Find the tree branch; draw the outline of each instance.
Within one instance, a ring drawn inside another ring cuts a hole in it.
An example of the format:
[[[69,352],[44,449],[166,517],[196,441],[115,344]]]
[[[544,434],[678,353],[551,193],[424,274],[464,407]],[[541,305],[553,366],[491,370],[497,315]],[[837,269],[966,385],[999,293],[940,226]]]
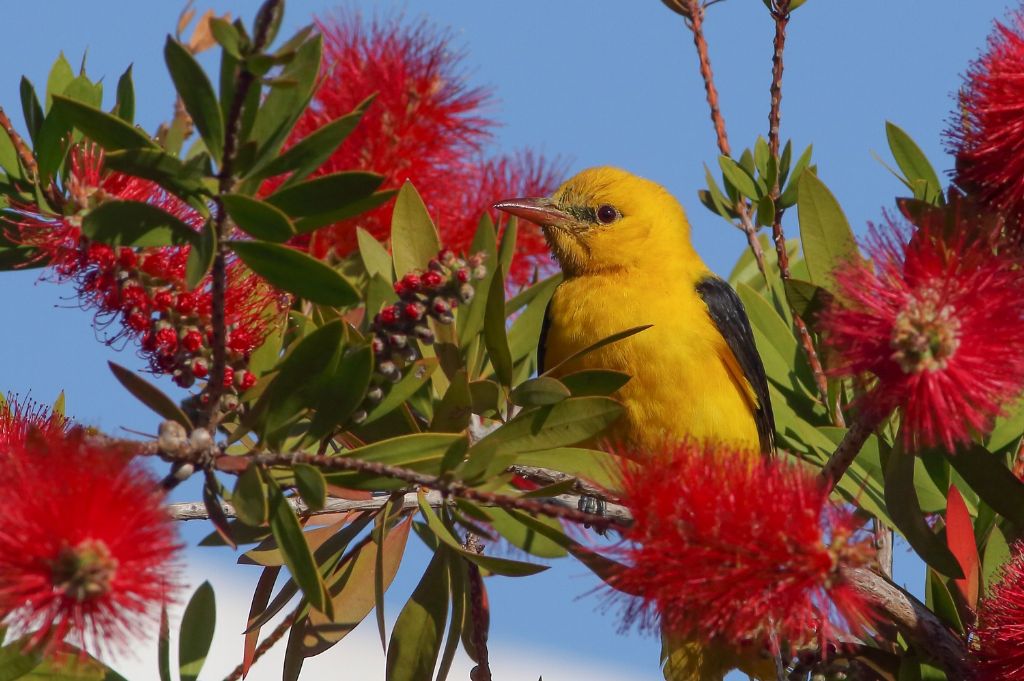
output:
[[[906,591],[883,577],[865,568],[841,568],[842,577],[868,598],[869,602],[881,612],[887,615],[909,642],[929,660],[938,663],[952,679],[970,679],[970,668],[967,661],[967,650],[965,641],[949,629],[932,611]]]
[[[829,490],[833,489],[846,472],[862,448],[867,439],[882,422],[887,415],[880,409],[871,409],[861,413],[860,417],[855,421],[820,472],[820,480]]]
[[[725,121],[720,109],[718,92],[714,80],[710,59],[708,45],[703,31],[704,7],[700,0],[689,0],[689,6],[685,14],[687,26],[691,31],[698,56],[701,74],[704,84],[712,122],[716,133],[717,142],[721,155],[732,156]],[[739,216],[741,227],[744,232],[760,272],[765,275],[764,255],[761,244],[757,237],[757,230],[751,218],[746,201],[741,197],[734,207]]]
[[[22,137],[18,134],[11,121],[2,107],[0,107],[0,125],[8,136],[12,143],[22,164],[32,180],[38,180],[38,167],[34,155]]]
[[[211,292],[212,304],[211,315],[213,359],[206,391],[209,404],[207,419],[208,425],[215,427],[219,419],[219,402],[224,390],[223,384],[226,364],[226,332],[225,323],[226,267],[227,249],[225,245],[227,214],[219,195],[216,199],[212,226],[215,232],[216,252],[211,274]],[[229,193],[235,187],[234,166],[244,104],[257,77],[243,63],[240,67],[231,104],[226,121],[223,154],[218,174],[219,194]],[[266,44],[273,18],[280,10],[281,0],[266,0],[257,13],[252,48],[252,53],[259,53]]]

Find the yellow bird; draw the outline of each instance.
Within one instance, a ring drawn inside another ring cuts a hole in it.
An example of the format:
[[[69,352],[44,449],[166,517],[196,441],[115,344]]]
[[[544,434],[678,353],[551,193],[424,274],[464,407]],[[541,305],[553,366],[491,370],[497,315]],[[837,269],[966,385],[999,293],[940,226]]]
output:
[[[494,207],[540,225],[565,277],[549,303],[538,349],[540,371],[553,367],[583,348],[611,335],[640,325],[653,325],[649,329],[571,361],[551,373],[556,377],[585,369],[614,369],[633,377],[617,394],[626,411],[607,434],[611,439],[644,451],[659,452],[669,443],[688,438],[769,454],[774,450],[774,423],[765,374],[742,302],[732,288],[708,269],[691,244],[690,227],[683,208],[667,189],[617,168],[599,167],[583,171],[563,184],[550,198],[521,198],[498,202]],[[702,644],[666,636],[663,651],[665,677],[674,681],[719,681],[736,666],[759,679],[775,678],[775,665],[756,650],[741,654],[723,644]]]
[[[538,353],[541,372],[591,344],[623,330],[649,324],[653,327],[565,364],[552,374],[556,377],[584,369],[614,369],[633,377],[617,394],[627,412],[607,433],[610,438],[643,450],[656,451],[684,438],[721,443],[766,453],[773,451],[774,425],[766,377],[743,305],[732,287],[712,273],[694,249],[685,212],[676,199],[662,186],[617,168],[599,167],[585,170],[568,180],[549,198],[521,198],[498,202],[494,207],[540,225],[565,277],[549,303]]]

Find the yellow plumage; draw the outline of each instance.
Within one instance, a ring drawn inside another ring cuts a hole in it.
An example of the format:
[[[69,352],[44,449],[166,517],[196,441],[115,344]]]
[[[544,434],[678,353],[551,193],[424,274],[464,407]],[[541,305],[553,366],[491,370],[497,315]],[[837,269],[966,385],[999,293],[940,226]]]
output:
[[[564,183],[550,199],[516,199],[496,204],[499,208],[540,224],[565,276],[550,302],[542,345],[543,369],[553,367],[580,350],[611,335],[641,325],[653,325],[649,329],[559,366],[551,374],[557,377],[585,369],[614,369],[633,377],[616,395],[627,410],[605,435],[636,450],[659,452],[669,443],[688,438],[725,444],[751,451],[771,451],[772,427],[766,380],[741,303],[729,286],[714,276],[692,247],[689,224],[682,206],[661,186],[616,168],[602,167],[584,171]],[[666,675],[676,681],[721,679],[726,670],[739,665],[763,671],[765,659],[756,656],[730,660],[725,648],[676,640],[666,651]]]

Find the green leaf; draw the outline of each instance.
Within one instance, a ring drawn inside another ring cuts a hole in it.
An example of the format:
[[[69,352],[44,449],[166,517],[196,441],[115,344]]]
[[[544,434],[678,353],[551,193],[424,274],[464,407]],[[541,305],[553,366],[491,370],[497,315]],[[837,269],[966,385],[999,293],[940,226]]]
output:
[[[723,172],[725,178],[742,194],[749,199],[756,202],[760,198],[763,193],[759,189],[755,180],[748,171],[727,156],[721,155],[719,158],[719,165]]]
[[[424,494],[421,490],[418,494],[418,499],[421,513],[426,521],[430,531],[446,546],[471,562],[495,574],[507,576],[529,576],[546,570],[547,566],[495,557],[477,553],[464,548],[434,511],[427,505]]]
[[[327,597],[324,583],[292,506],[288,504],[279,487],[272,483],[270,487],[269,510],[269,519],[271,530],[290,573],[312,607],[330,615],[331,603]]]
[[[965,629],[948,584],[934,568],[929,568],[926,579],[926,604],[931,610],[960,634],[965,633]]]
[[[432,677],[439,653],[448,612],[449,589],[448,570],[448,552],[440,550],[435,553],[422,578],[396,620],[387,654],[386,681],[424,681]]]
[[[550,375],[563,366],[590,353],[599,349],[630,337],[649,328],[654,325],[648,324],[627,329],[616,333],[606,337],[574,353],[554,366],[546,370],[543,375]]]
[[[561,381],[574,397],[593,396],[610,396],[626,384],[631,378],[628,374],[612,370],[593,369],[578,371],[561,377]]]
[[[482,216],[471,247],[471,252],[484,254],[487,271],[484,278],[477,283],[475,296],[468,306],[460,306],[456,323],[459,333],[459,345],[464,348],[468,347],[471,341],[483,328],[488,296],[492,281],[496,275],[497,247],[495,227],[488,213],[485,212]],[[476,378],[475,374],[471,373],[469,378]]]
[[[976,443],[969,448],[947,456],[949,463],[970,486],[973,491],[995,511],[1020,526],[1024,526],[1024,506],[1021,502],[1024,497],[1024,484],[1010,470],[1000,458],[990,453]]]
[[[280,209],[293,218],[305,218],[333,212],[370,197],[382,183],[383,177],[373,173],[358,171],[345,171],[321,176],[282,188],[264,200]]]
[[[424,358],[414,362],[399,382],[391,387],[383,399],[369,413],[362,425],[369,424],[379,419],[397,408],[412,397],[430,378],[439,365],[437,358]]]
[[[964,576],[958,562],[946,545],[945,541],[931,531],[922,513],[914,483],[915,457],[902,451],[901,447],[894,447],[890,453],[886,467],[884,492],[887,509],[895,525],[911,546],[926,563],[951,578],[962,579]]]
[[[200,167],[192,163],[187,164],[178,158],[158,148],[152,147],[140,147],[106,153],[103,164],[111,169],[156,182],[169,191],[185,198],[206,191],[203,181],[203,173]]]
[[[252,127],[251,138],[259,144],[259,150],[256,155],[257,159],[269,159],[274,157],[308,104],[320,70],[322,46],[322,39],[318,34],[298,46],[294,57],[282,70],[281,77],[294,81],[296,86],[287,88],[271,88],[264,101],[260,104]]]
[[[118,381],[134,396],[159,415],[165,419],[176,421],[185,427],[187,431],[191,431],[193,425],[188,417],[175,402],[165,395],[156,387],[130,370],[108,360],[108,365]]]
[[[26,77],[22,76],[20,83],[20,95],[26,128],[29,132],[30,138],[34,143],[37,139],[38,133],[44,119],[44,113],[42,107],[39,102],[33,85]]]
[[[371,278],[376,275],[380,277],[390,285],[394,282],[392,271],[392,260],[390,255],[381,243],[376,240],[370,233],[361,227],[356,226],[356,231],[359,253],[367,273]]]
[[[803,250],[812,282],[832,292],[836,290],[833,273],[837,267],[861,260],[848,222],[838,202],[825,185],[813,173],[803,173],[799,181],[798,214]]]
[[[543,376],[523,382],[513,390],[510,396],[511,403],[525,407],[550,405],[563,401],[571,396],[570,390],[561,381],[549,377]]]
[[[257,527],[264,525],[268,519],[267,487],[264,481],[259,467],[255,465],[249,465],[238,477],[231,498],[231,503],[235,510],[238,519],[250,526]]]
[[[336,427],[344,423],[362,402],[369,386],[374,364],[373,352],[369,346],[362,346],[344,353],[321,389],[315,415],[307,432],[307,438],[313,443],[325,437]]]
[[[506,222],[506,226],[501,235],[498,254],[498,262],[500,265],[503,278],[507,276],[510,271],[512,262],[515,256],[518,230],[518,221],[516,217],[512,217]]]
[[[242,50],[243,40],[239,31],[231,22],[219,17],[211,17],[209,21],[209,27],[212,35],[219,45],[229,54],[236,59],[242,59]]]
[[[327,123],[305,137],[251,175],[251,179],[263,179],[285,173],[291,173],[285,185],[293,184],[303,179],[325,162],[356,127],[376,95],[370,95],[350,113]]]
[[[496,507],[477,507],[489,517],[491,526],[496,531],[511,544],[532,555],[542,558],[558,558],[566,556],[568,552],[564,546],[551,538],[552,534],[564,534],[561,523],[556,519],[540,516],[534,517],[514,509],[506,510]]]
[[[326,483],[322,472],[315,467],[305,464],[295,464],[292,468],[295,479],[296,488],[299,494],[308,507],[313,510],[319,510],[323,508],[326,502]]]
[[[411,270],[426,268],[429,260],[437,255],[441,247],[438,233],[420,196],[411,183],[407,181],[400,190],[396,199],[391,226],[391,242],[396,276],[400,278]]]
[[[75,77],[71,66],[65,57],[62,50],[57,59],[52,66],[47,79],[45,106],[48,112],[52,105],[52,96],[55,94],[63,94],[66,88]]]
[[[813,145],[810,145],[799,158],[792,171],[789,176],[789,181],[787,187],[780,197],[779,206],[784,209],[792,206],[796,204],[799,198],[799,181],[803,173],[808,166],[812,157]]]
[[[811,319],[831,302],[833,296],[824,289],[809,282],[791,278],[784,281],[787,300],[797,315],[804,319]]]
[[[287,215],[281,210],[270,204],[251,197],[239,194],[223,194],[220,198],[230,216],[237,226],[254,238],[272,242],[284,242],[296,235],[295,229]]]
[[[1000,579],[1002,572],[1002,568],[1010,559],[1011,551],[1005,535],[998,525],[994,525],[986,542],[982,560],[982,577],[984,593],[988,595],[990,588]]]
[[[208,77],[195,59],[181,43],[168,36],[164,50],[165,61],[177,92],[200,134],[207,148],[215,159],[220,159],[223,153],[224,137],[224,122],[214,89]]]
[[[198,239],[198,233],[184,222],[154,205],[140,202],[115,200],[105,202],[88,212],[82,220],[82,233],[91,239],[114,246],[143,247],[194,244]]]
[[[618,484],[615,472],[619,467],[614,455],[600,450],[569,447],[556,448],[522,453],[516,457],[516,465],[541,467],[558,471],[574,477],[584,479],[607,489],[614,489]]]
[[[204,225],[188,255],[186,262],[185,281],[187,290],[194,290],[203,280],[212,267],[217,252],[216,235],[212,222],[208,220]]]
[[[108,151],[132,148],[155,147],[155,143],[145,133],[117,117],[106,113],[96,108],[70,98],[59,95],[53,95],[53,110],[57,111],[86,136]]]
[[[942,199],[942,186],[937,174],[925,155],[919,147],[906,132],[891,122],[886,122],[886,134],[890,149],[896,162],[909,184],[914,190],[917,198],[931,202]]]
[[[231,240],[228,244],[246,265],[273,285],[314,303],[338,307],[345,307],[359,303],[360,297],[350,283],[336,271],[324,263],[291,247],[267,242]]]
[[[487,300],[484,323],[484,342],[496,375],[502,385],[510,387],[513,379],[512,372],[513,368],[511,353],[506,332],[504,310],[504,282],[502,278],[494,275],[491,279]]]
[[[0,648],[0,681],[13,681],[23,678],[43,662],[43,657],[40,651],[27,649],[24,641],[18,640]]]
[[[196,681],[208,655],[214,634],[216,618],[216,606],[213,588],[207,580],[197,588],[186,607],[179,632],[179,674],[182,681]]]

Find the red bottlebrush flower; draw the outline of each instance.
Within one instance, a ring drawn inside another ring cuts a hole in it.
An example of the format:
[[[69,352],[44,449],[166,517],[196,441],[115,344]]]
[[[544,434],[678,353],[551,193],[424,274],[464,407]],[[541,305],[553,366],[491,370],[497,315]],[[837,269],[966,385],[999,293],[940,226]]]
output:
[[[45,438],[59,436],[67,430],[70,422],[61,415],[53,413],[45,406],[28,399],[20,400],[14,395],[8,394],[5,400],[0,396],[0,457],[4,456],[5,451],[26,441],[31,433],[37,433]]]
[[[355,169],[370,170],[384,175],[383,189],[396,189],[411,179],[434,217],[444,243],[461,252],[469,248],[480,217],[499,196],[546,195],[556,187],[563,169],[529,153],[489,160],[483,153],[496,124],[483,113],[492,103],[490,92],[470,86],[461,72],[461,55],[450,47],[450,36],[425,23],[407,24],[398,19],[365,21],[356,13],[341,13],[317,21],[324,38],[323,80],[311,104],[296,125],[288,144],[296,143],[324,125],[347,114],[372,93],[378,95],[358,126],[316,174]],[[346,255],[356,248],[354,224],[363,227],[381,241],[390,236],[391,204],[315,233],[309,249],[320,258],[332,253]],[[519,231],[518,256],[512,266],[512,277],[518,284],[527,281],[535,264],[551,265],[539,227],[523,224]],[[272,191],[281,180],[270,180],[263,191]]]
[[[996,209],[1018,215],[1024,214],[1024,157],[1020,153],[1024,140],[1024,11],[1019,10],[1009,15],[1006,23],[996,22],[985,52],[969,67],[952,128],[948,133],[956,160],[955,182],[961,187]]]
[[[198,357],[208,357],[212,307],[211,282],[209,278],[192,291],[186,290],[184,277],[189,247],[154,248],[137,251],[88,242],[77,226],[83,214],[105,200],[122,199],[145,202],[165,210],[198,229],[204,220],[195,210],[154,183],[103,169],[103,154],[93,146],[79,146],[71,151],[71,171],[68,182],[69,204],[78,214],[57,217],[41,214],[30,206],[16,207],[15,239],[40,251],[40,257],[54,266],[58,281],[74,280],[82,307],[96,308],[96,323],[108,331],[106,341],[111,344],[123,338],[138,341],[154,372],[170,374],[185,388],[193,382],[192,361]],[[273,320],[269,310],[284,310],[283,297],[236,259],[228,263],[225,320],[228,330],[228,359],[233,368],[244,369],[250,354],[262,343]],[[199,329],[186,335],[178,346],[178,333],[190,327]]]
[[[0,529],[0,620],[34,646],[53,647],[65,639],[96,652],[123,647],[146,624],[155,624],[160,608],[172,595],[175,585],[175,557],[178,546],[175,530],[166,513],[157,481],[139,463],[131,461],[123,452],[101,449],[86,442],[80,430],[69,434],[9,443],[2,449],[8,455],[0,459],[0,505],[6,518]]]
[[[619,551],[626,567],[608,582],[629,595],[625,623],[660,624],[665,632],[681,638],[736,646],[801,644],[816,636],[822,644],[834,642],[838,633],[870,624],[869,605],[843,578],[840,567],[864,565],[873,554],[869,539],[859,540],[852,511],[832,505],[814,473],[798,464],[762,459],[751,453],[684,442],[658,454],[640,453],[640,464],[623,457],[621,502],[631,510],[634,520]]]
[[[1012,559],[1001,568],[1001,575],[989,593],[981,602],[978,609],[978,619],[974,633],[979,645],[975,654],[976,681],[1024,681],[1024,544],[1019,543],[1014,546]]]
[[[887,216],[886,225],[873,227],[866,247],[871,262],[853,262],[835,273],[840,296],[819,318],[828,343],[837,353],[840,364],[833,372],[839,375],[873,374],[878,382],[862,404],[884,416],[896,407],[900,408],[906,447],[943,445],[950,451],[991,427],[993,418],[1024,389],[1024,348],[1019,341],[1024,333],[1024,317],[1018,304],[1024,294],[1024,274],[1016,261],[995,251],[993,241],[958,216],[953,227],[945,227],[945,213],[936,213],[919,220],[916,230]]]

